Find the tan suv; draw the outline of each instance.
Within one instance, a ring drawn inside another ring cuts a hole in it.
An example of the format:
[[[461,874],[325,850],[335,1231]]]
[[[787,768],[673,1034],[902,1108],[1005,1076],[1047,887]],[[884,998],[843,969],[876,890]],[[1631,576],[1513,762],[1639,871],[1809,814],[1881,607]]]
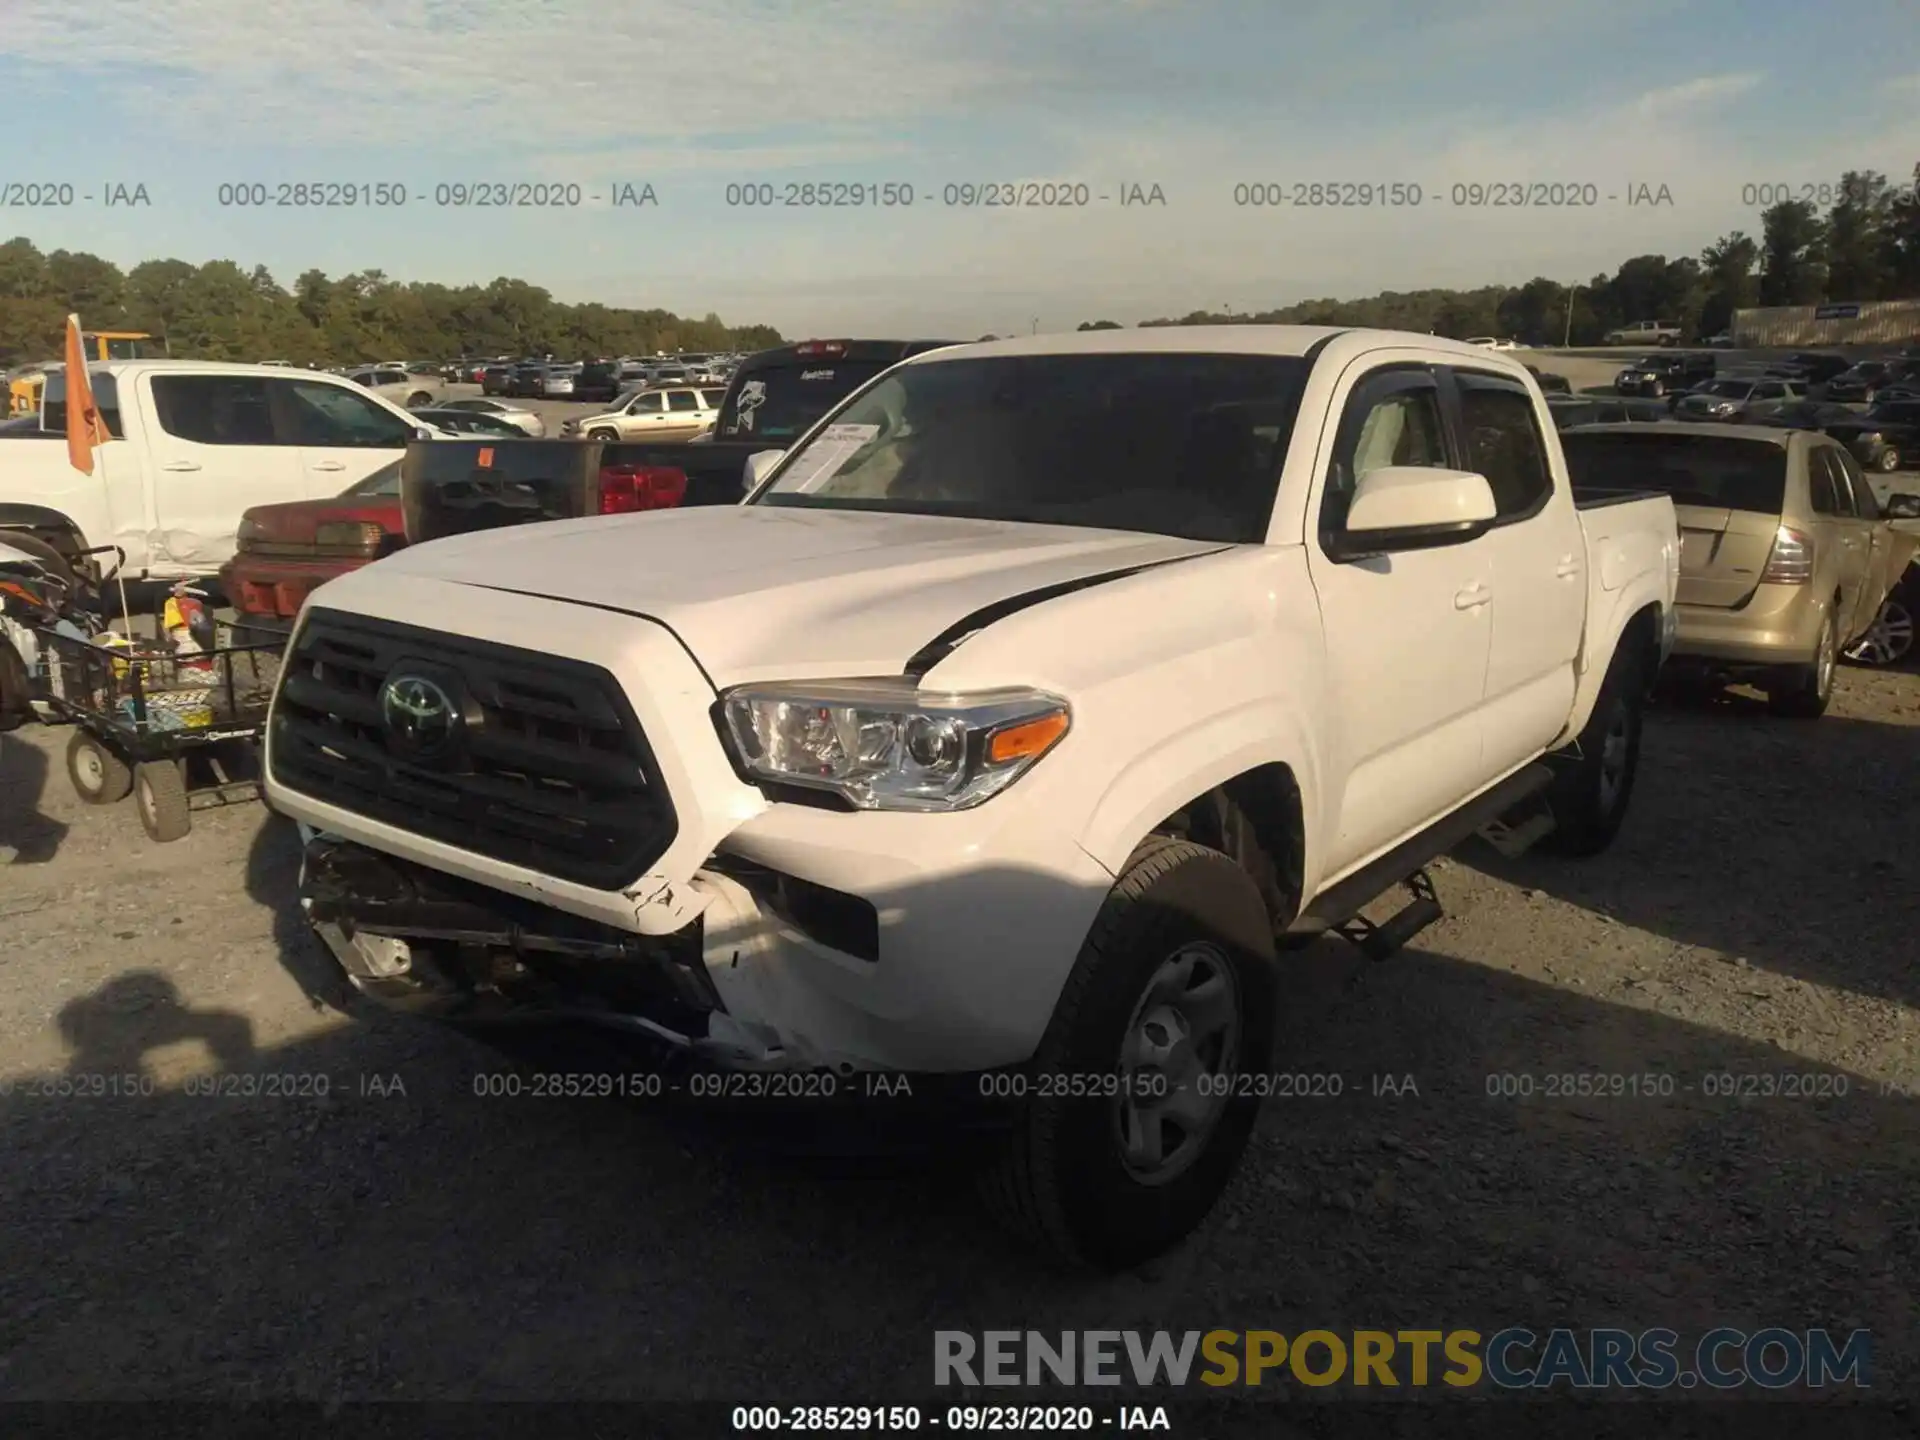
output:
[[[1660,422],[1572,428],[1561,436],[1575,484],[1585,489],[1665,492],[1674,500],[1681,537],[1677,638],[1669,669],[1691,669],[1726,682],[1751,682],[1764,689],[1774,713],[1811,718],[1828,708],[1838,656],[1872,628],[1883,602],[1920,546],[1920,520],[1885,518],[1873,490],[1846,449],[1822,433],[1705,423]]]
[[[617,398],[613,410],[565,422],[562,435],[582,435],[590,439],[626,441],[686,440],[711,428],[716,418],[721,391],[680,386],[632,391]]]

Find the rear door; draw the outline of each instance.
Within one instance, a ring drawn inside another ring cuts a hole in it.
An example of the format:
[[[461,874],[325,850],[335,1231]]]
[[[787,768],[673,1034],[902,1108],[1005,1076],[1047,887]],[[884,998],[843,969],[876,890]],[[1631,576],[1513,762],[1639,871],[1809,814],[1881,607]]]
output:
[[[673,389],[666,391],[667,418],[664,430],[669,438],[689,438],[706,427],[707,419],[698,392],[692,389]]]
[[[235,536],[242,513],[251,506],[306,498],[297,451],[283,442],[275,428],[268,387],[278,382],[254,374],[157,374],[145,378],[155,423],[148,445],[154,470],[156,534],[150,537],[152,568],[168,574],[170,559],[185,573],[201,573],[217,567],[235,554]]]
[[[1833,521],[1841,536],[1843,607],[1839,615],[1843,645],[1868,629],[1878,613],[1890,585],[1886,572],[1890,562],[1893,536],[1880,521],[1877,503],[1864,475],[1838,445],[1816,444],[1813,452],[1833,473],[1842,512]]]
[[[669,438],[669,417],[664,390],[646,390],[635,396],[620,419],[618,427],[622,439],[637,442]]]
[[[1485,476],[1493,492],[1499,517],[1494,528],[1475,545],[1486,552],[1492,576],[1491,645],[1483,705],[1487,770],[1500,774],[1538,756],[1563,729],[1573,704],[1577,680],[1575,669],[1586,613],[1585,539],[1565,481],[1556,486],[1543,431],[1529,390],[1511,377],[1457,370],[1452,375],[1466,467]]]
[[[296,445],[305,498],[329,498],[362,481],[377,470],[402,458],[415,427],[353,388],[316,378],[270,380],[279,431]]]
[[[1856,633],[1853,626],[1870,560],[1869,530],[1857,519],[1851,485],[1831,446],[1815,442],[1808,447],[1806,460],[1816,562],[1822,554],[1834,555],[1833,568],[1824,576],[1816,569],[1816,578],[1829,578],[1840,594],[1835,616],[1844,640]]]

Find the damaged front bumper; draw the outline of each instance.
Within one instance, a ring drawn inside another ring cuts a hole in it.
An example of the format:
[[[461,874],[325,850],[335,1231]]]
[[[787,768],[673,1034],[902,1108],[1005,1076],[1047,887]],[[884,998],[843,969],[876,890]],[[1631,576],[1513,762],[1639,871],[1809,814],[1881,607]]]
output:
[[[389,1008],[475,1025],[575,1021],[639,1036],[708,1063],[736,1069],[858,1068],[848,1061],[791,1045],[774,1026],[731,1014],[709,967],[738,959],[740,931],[758,919],[751,894],[717,876],[709,879],[738,893],[714,897],[728,933],[715,935],[713,910],[670,936],[637,935],[541,906],[314,831],[302,823],[304,848],[298,897],[306,919],[360,993]],[[729,947],[727,956],[716,954],[716,941]]]

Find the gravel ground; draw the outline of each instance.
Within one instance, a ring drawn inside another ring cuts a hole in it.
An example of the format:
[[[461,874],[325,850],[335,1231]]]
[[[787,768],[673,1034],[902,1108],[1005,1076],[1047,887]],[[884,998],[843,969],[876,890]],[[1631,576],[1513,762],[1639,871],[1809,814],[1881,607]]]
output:
[[[1848,670],[1823,721],[1782,722],[1740,699],[1662,707],[1650,722],[1635,809],[1616,848],[1592,863],[1502,859],[1475,841],[1434,872],[1448,916],[1392,962],[1370,965],[1336,940],[1290,955],[1281,1052],[1294,1070],[1342,1076],[1341,1098],[1270,1103],[1240,1179],[1203,1232],[1165,1260],[1123,1277],[1061,1279],[999,1236],[946,1164],[811,1155],[641,1102],[481,1098],[474,1087],[503,1064],[461,1037],[389,1017],[352,1015],[292,913],[295,837],[254,803],[203,811],[186,842],[149,845],[129,807],[83,808],[63,775],[63,733],[38,727],[0,738],[0,1071],[13,1082],[0,1112],[0,1395],[23,1399],[154,1397],[873,1400],[928,1394],[935,1328],[1377,1328],[1532,1325],[1871,1327],[1877,1392],[1920,1393],[1915,1294],[1920,886],[1920,674]],[[1546,1076],[1572,1072],[1671,1076],[1669,1097],[1546,1099]],[[1707,1094],[1717,1074],[1830,1076],[1845,1096],[1739,1099]],[[331,1095],[249,1099],[192,1092],[216,1072],[325,1078]],[[152,1076],[148,1096],[63,1095],[51,1077]],[[1533,1077],[1533,1098],[1490,1097],[1488,1076]]]

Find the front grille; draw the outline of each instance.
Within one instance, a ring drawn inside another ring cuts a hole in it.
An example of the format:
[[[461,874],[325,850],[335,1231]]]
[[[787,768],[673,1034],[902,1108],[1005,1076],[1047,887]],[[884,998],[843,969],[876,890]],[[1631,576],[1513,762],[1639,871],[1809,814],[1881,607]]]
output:
[[[675,811],[646,736],[616,680],[601,667],[512,647],[316,608],[286,658],[272,723],[271,767],[273,781],[304,795],[474,853],[600,889],[618,889],[639,877],[670,845],[678,829]],[[437,764],[403,756],[389,746],[380,697],[385,680],[405,661],[455,676],[469,704],[465,752],[456,764]]]

